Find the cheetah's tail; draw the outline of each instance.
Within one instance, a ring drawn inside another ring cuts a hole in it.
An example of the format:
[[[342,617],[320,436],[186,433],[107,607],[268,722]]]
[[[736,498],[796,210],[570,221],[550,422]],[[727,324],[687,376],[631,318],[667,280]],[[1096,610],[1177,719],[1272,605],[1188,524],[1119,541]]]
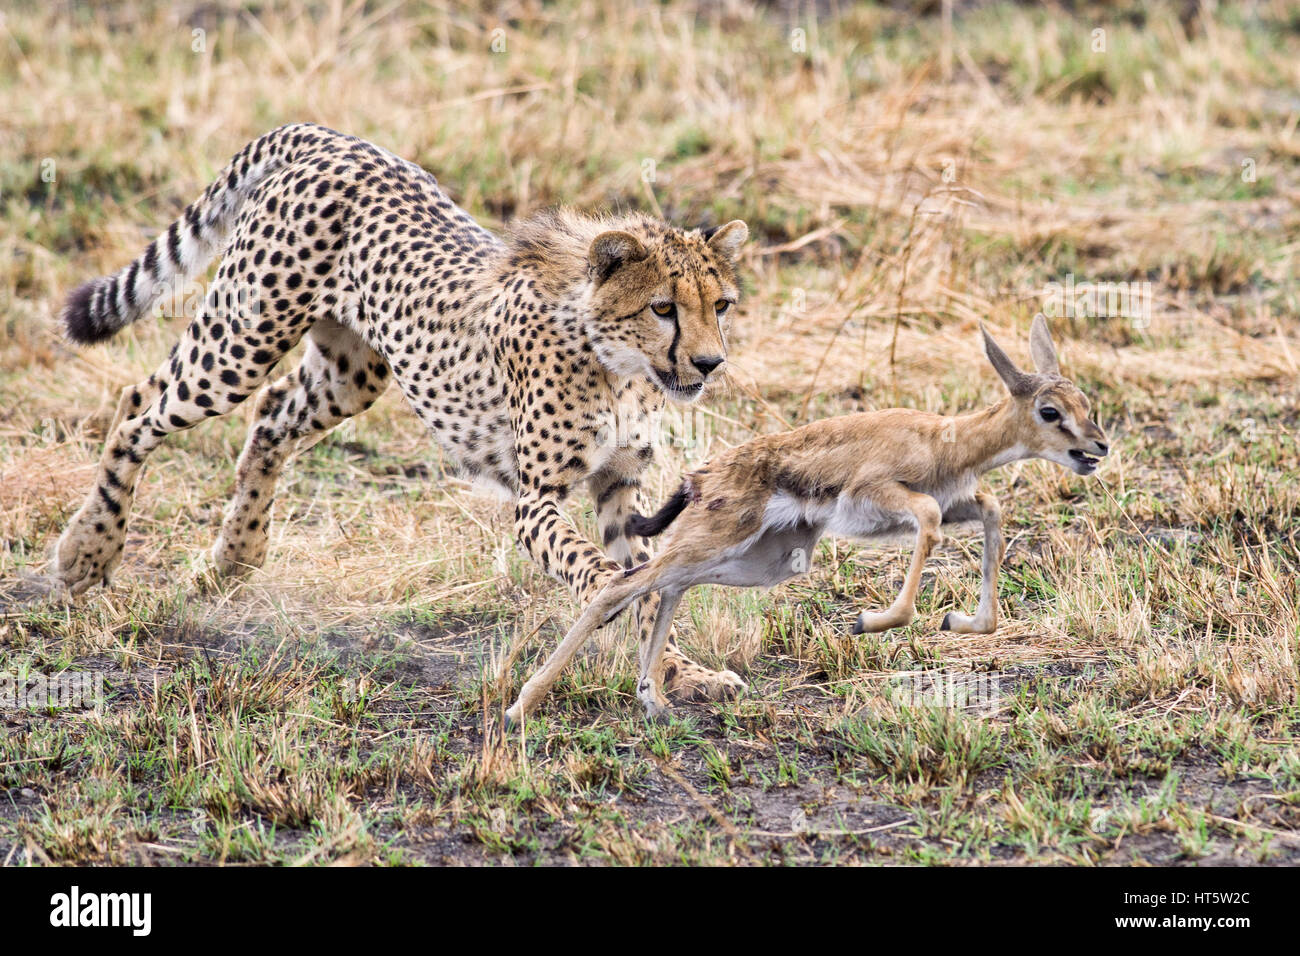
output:
[[[60,317],[68,339],[85,345],[106,340],[119,330],[149,314],[155,305],[169,293],[184,298],[180,283],[199,273],[213,258],[230,229],[241,204],[262,180],[290,162],[304,134],[324,131],[307,123],[282,126],[249,143],[169,228],[152,241],[141,255],[117,273],[93,279],[77,287],[69,296]]]

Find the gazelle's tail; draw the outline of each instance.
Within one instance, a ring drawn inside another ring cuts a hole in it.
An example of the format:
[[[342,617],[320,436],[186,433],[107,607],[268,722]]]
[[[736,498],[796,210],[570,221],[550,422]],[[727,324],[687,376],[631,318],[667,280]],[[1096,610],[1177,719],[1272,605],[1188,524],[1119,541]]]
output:
[[[653,537],[658,535],[671,525],[684,509],[691,499],[689,484],[686,480],[655,514],[648,516],[633,514],[628,517],[625,523],[626,534],[646,537]]]

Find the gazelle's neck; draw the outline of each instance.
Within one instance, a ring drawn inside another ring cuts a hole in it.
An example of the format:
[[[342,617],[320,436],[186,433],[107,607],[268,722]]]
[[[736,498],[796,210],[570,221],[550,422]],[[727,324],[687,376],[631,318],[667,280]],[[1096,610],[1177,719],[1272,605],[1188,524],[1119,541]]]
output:
[[[1016,410],[1012,399],[1008,398],[982,410],[952,417],[952,430],[944,429],[952,438],[952,447],[944,459],[947,467],[956,475],[967,473],[980,474],[1031,455],[1020,439],[1020,430],[1015,422]]]

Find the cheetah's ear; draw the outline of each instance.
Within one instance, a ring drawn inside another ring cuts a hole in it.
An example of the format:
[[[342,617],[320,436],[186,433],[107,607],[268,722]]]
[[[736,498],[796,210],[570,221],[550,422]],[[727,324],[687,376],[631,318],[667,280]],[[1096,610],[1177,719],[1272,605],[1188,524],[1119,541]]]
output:
[[[648,251],[639,239],[627,232],[616,230],[601,233],[593,240],[589,252],[589,271],[592,278],[597,284],[604,282],[625,264],[644,260],[648,255]]]
[[[729,261],[734,261],[738,254],[740,247],[747,241],[749,234],[748,228],[745,222],[741,220],[733,220],[713,230],[706,239],[711,248]]]

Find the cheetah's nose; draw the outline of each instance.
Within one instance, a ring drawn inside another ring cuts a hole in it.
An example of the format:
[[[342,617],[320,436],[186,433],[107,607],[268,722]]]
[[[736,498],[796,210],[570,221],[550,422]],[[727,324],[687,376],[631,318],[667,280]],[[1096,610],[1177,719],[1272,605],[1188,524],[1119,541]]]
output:
[[[719,356],[706,356],[692,358],[692,364],[706,377],[723,363],[724,359]]]

